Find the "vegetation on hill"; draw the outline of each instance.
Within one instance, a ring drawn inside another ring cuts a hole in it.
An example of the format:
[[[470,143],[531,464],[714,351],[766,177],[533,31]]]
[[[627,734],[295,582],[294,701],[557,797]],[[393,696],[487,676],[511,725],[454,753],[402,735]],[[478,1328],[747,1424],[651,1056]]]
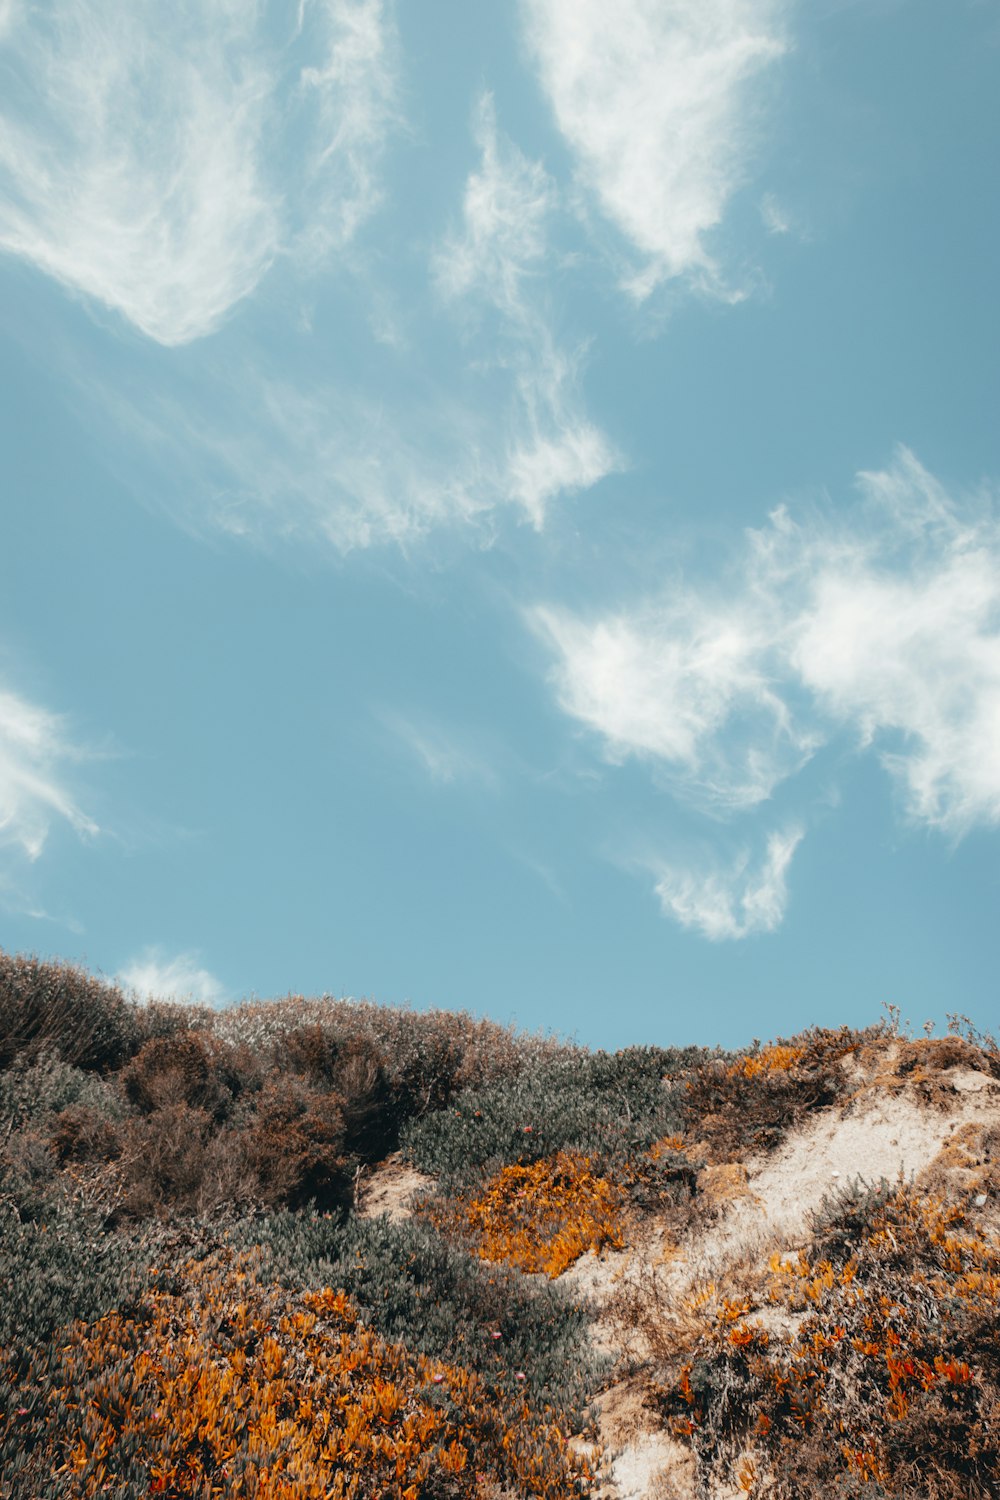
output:
[[[560,1279],[583,1255],[639,1243],[651,1221],[674,1248],[715,1222],[721,1210],[709,1184],[858,1088],[853,1063],[892,1041],[892,1026],[813,1031],[741,1053],[649,1047],[598,1053],[461,1014],[401,1010],[330,999],[247,1004],[224,1012],[166,1004],[141,1005],[76,968],[0,954],[0,1480],[2,1500],[161,1495],[417,1500],[595,1496],[604,1482],[593,1400],[616,1374],[589,1331],[596,1310]],[[887,1186],[845,1189],[827,1202],[795,1257],[775,1257],[752,1289],[703,1288],[696,1308],[668,1305],[640,1287],[619,1298],[619,1313],[644,1332],[649,1401],[666,1431],[692,1454],[701,1495],[726,1482],[749,1494],[968,1497],[1000,1494],[999,1250],[974,1200]],[[405,1222],[356,1213],[358,1182],[397,1150],[428,1182]],[[934,1045],[999,1078],[997,1047],[977,1036],[897,1046],[895,1078],[917,1078]]]

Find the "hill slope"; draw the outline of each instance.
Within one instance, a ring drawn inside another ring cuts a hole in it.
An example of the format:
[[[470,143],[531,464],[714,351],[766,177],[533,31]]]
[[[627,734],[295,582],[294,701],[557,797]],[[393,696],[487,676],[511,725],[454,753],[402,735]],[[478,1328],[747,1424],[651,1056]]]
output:
[[[10,1290],[0,1307],[0,1493],[4,1500],[109,1494],[390,1497],[406,1500],[594,1495],[616,1500],[772,1495],[980,1497],[1000,1494],[1000,1167],[1000,1051],[956,1019],[952,1035],[909,1040],[894,1024],[807,1033],[742,1053],[649,1047],[602,1054],[457,1015],[297,998],[220,1013],[174,1006],[141,1007],[78,970],[0,954],[0,1277]]]

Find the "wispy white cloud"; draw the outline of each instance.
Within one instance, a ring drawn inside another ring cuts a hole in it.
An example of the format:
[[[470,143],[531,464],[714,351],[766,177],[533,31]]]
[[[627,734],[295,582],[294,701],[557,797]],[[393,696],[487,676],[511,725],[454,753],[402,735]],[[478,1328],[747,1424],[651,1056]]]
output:
[[[886,470],[859,475],[860,504],[796,521],[783,506],[772,513],[767,527],[746,534],[743,548],[714,583],[671,586],[664,597],[590,619],[547,606],[529,618],[557,654],[553,682],[563,710],[600,735],[610,760],[640,756],[662,768],[679,794],[720,811],[744,809],[764,800],[833,733],[846,731],[860,748],[872,747],[900,788],[908,816],[954,835],[1000,821],[1000,521],[991,496],[953,496],[903,447]]]
[[[481,153],[480,165],[467,176],[463,198],[461,227],[447,237],[434,257],[433,267],[440,290],[449,300],[474,294],[493,304],[514,323],[522,324],[528,316],[527,280],[537,276],[548,247],[548,221],[555,206],[555,186],[541,164],[528,160],[512,142],[498,132],[494,100],[488,92],[478,99],[474,119],[474,137]]]
[[[0,42],[2,42],[18,18],[21,7],[21,0],[0,0]]]
[[[467,182],[460,224],[433,258],[433,274],[440,298],[472,328],[487,317],[493,324],[471,353],[433,380],[428,370],[415,367],[411,351],[394,348],[378,355],[385,380],[373,385],[337,379],[314,369],[279,375],[251,344],[223,365],[205,352],[186,385],[178,372],[170,395],[145,382],[100,385],[91,364],[80,370],[79,382],[96,406],[96,419],[111,424],[119,450],[123,433],[131,436],[129,463],[136,448],[154,458],[159,476],[170,475],[169,510],[195,532],[210,527],[268,546],[289,538],[326,542],[342,552],[386,544],[412,548],[437,528],[473,529],[481,539],[505,508],[540,526],[554,497],[594,484],[618,464],[609,441],[585,415],[579,388],[582,353],[561,349],[550,326],[541,286],[546,268],[551,185],[544,172],[498,133],[488,95],[476,116],[482,163]],[[407,396],[386,396],[403,381]]]
[[[302,0],[295,46],[267,41],[263,7],[217,0],[167,7],[139,0],[124,8],[107,0],[56,0],[46,7],[7,5],[0,26],[0,59],[16,85],[7,89],[0,111],[0,248],[121,314],[143,333],[166,346],[185,343],[214,330],[232,307],[253,291],[277,255],[306,247],[313,253],[345,244],[379,199],[374,170],[392,111],[392,27],[380,0]],[[304,132],[307,144],[293,146],[289,123]]]
[[[218,978],[200,965],[198,953],[186,951],[170,958],[161,947],[150,946],[124,966],[115,977],[117,983],[135,992],[142,1000],[155,999],[193,1002],[211,1006],[221,1005],[229,998],[226,988]]]
[[[773,833],[767,839],[764,855],[755,861],[744,850],[729,864],[696,869],[660,865],[655,889],[665,913],[685,927],[693,929],[712,941],[741,939],[755,934],[775,931],[784,919],[788,898],[787,871],[802,836],[802,829],[795,828]]]
[[[540,163],[531,161],[498,130],[492,96],[483,94],[476,110],[475,134],[481,153],[480,165],[466,179],[460,228],[447,237],[434,258],[433,268],[439,290],[447,301],[475,314],[488,307],[500,315],[500,336],[490,358],[512,369],[516,398],[510,414],[505,456],[497,483],[537,526],[542,526],[547,505],[557,494],[590,487],[621,464],[606,436],[586,417],[578,389],[582,349],[570,354],[558,346],[545,301],[542,274],[551,257],[548,223],[557,203],[555,187]]]
[[[90,392],[99,398],[98,420],[111,423],[154,463],[157,475],[170,475],[169,489],[151,478],[148,494],[159,493],[172,518],[193,532],[220,531],[266,549],[288,543],[327,544],[342,553],[389,544],[406,549],[419,545],[436,527],[473,527],[510,499],[499,486],[496,430],[491,413],[478,411],[439,386],[429,396],[392,409],[374,395],[328,382],[279,379],[249,360],[236,371],[217,371],[211,383],[160,396],[148,389],[98,389],[92,378]]]
[[[788,660],[827,718],[853,727],[864,746],[873,745],[902,790],[911,817],[959,836],[973,826],[1000,824],[1000,515],[988,494],[957,500],[903,448],[889,469],[858,476],[865,507],[856,529],[820,538],[805,550],[813,580],[809,596],[796,621]]]
[[[81,758],[81,751],[69,741],[65,720],[12,692],[0,690],[0,848],[16,852],[34,862],[41,854],[54,823],[66,823],[79,835],[96,835],[99,831],[95,822],[77,804],[68,784],[67,768]]]
[[[784,235],[790,233],[792,228],[791,216],[774,194],[769,192],[764,194],[760,201],[760,211],[762,222],[769,233],[775,235]]]
[[[377,719],[389,733],[416,761],[424,773],[433,781],[440,784],[472,783],[495,789],[500,781],[491,755],[467,735],[424,716],[415,718],[394,710],[382,709],[376,711]]]
[[[780,620],[763,600],[677,588],[665,598],[593,618],[582,618],[564,609],[542,607],[530,612],[532,624],[558,655],[554,681],[562,710],[601,735],[607,759],[617,764],[634,755],[652,763],[687,800],[723,812],[749,808],[768,798],[778,783],[805,763],[819,742],[816,730],[798,722],[780,689]]]
[[[725,282],[708,246],[708,234],[721,222],[732,194],[743,181],[759,134],[762,75],[787,51],[786,19],[791,0],[626,0],[612,8],[601,0],[521,0],[526,38],[558,127],[574,155],[580,183],[642,259],[626,280],[632,294],[640,300],[666,279],[684,277],[724,294]]]
[[[304,110],[312,114],[299,184],[298,247],[314,259],[344,248],[384,199],[379,170],[387,137],[402,123],[397,101],[399,78],[398,39],[388,0],[299,0],[299,39],[312,40],[312,52],[320,61],[301,67],[296,94]]]
[[[515,409],[499,484],[513,502],[519,504],[537,528],[543,525],[548,505],[561,494],[570,494],[591,487],[623,466],[621,458],[603,431],[586,416],[578,391],[580,355],[569,355],[556,346],[549,330],[539,322],[525,350],[524,361],[516,376],[520,407]]]

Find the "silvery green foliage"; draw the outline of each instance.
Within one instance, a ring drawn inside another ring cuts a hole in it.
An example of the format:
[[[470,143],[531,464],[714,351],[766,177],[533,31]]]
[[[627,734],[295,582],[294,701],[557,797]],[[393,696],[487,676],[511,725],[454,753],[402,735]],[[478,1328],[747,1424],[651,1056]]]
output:
[[[681,1130],[683,1085],[679,1076],[705,1055],[698,1049],[677,1050],[647,1047],[560,1057],[531,1064],[514,1077],[490,1088],[463,1090],[447,1108],[408,1123],[401,1136],[405,1153],[417,1167],[453,1184],[480,1179],[484,1171],[515,1163],[528,1164],[564,1149],[577,1149],[611,1168],[661,1138]]]
[[[115,1307],[121,1309],[133,1301],[148,1282],[147,1268],[154,1260],[157,1231],[104,1232],[100,1214],[53,1194],[38,1219],[23,1219],[11,1197],[0,1191],[0,1282],[5,1292],[0,1301],[0,1349],[5,1349],[8,1362],[50,1338],[54,1331],[78,1319],[89,1323]]]
[[[330,997],[310,1000],[291,997],[277,1002],[250,1002],[215,1015],[211,1023],[214,1034],[226,1042],[251,1049],[258,1058],[278,1059],[289,1034],[306,1029],[317,1029],[337,1046],[349,1041],[368,1041],[385,1059],[389,1081],[404,1114],[421,1113],[439,1106],[461,1088],[485,1084],[517,1074],[522,1068],[540,1059],[561,1054],[576,1055],[579,1051],[551,1037],[515,1033],[512,1028],[462,1012],[418,1011]]]
[[[55,1051],[45,1050],[39,1054],[20,1059],[0,1075],[0,1120],[5,1131],[8,1126],[17,1129],[77,1104],[115,1118],[122,1116],[122,1106],[114,1089],[101,1078],[64,1061]]]
[[[475,1370],[491,1388],[550,1404],[578,1429],[606,1366],[586,1339],[591,1310],[553,1282],[526,1277],[512,1268],[488,1263],[444,1242],[434,1231],[418,1222],[393,1223],[386,1218],[345,1220],[308,1211],[273,1214],[241,1223],[231,1234],[237,1247],[263,1246],[273,1278],[292,1288],[332,1287],[346,1291],[364,1319],[384,1338],[421,1353]],[[516,1380],[518,1370],[528,1375],[524,1385]]]

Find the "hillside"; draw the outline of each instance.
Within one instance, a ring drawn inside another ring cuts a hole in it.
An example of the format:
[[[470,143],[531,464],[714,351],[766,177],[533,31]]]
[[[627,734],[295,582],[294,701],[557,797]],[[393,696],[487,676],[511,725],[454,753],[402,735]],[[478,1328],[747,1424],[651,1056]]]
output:
[[[357,1500],[702,1499],[813,1494],[864,1500],[1000,1496],[1000,1048],[956,1016],[946,1037],[909,1037],[894,1015],[863,1030],[812,1030],[740,1052],[651,1046],[604,1054],[457,1013],[408,1011],[332,999],[257,1002],[221,1012],[166,1004],[142,1006],[78,969],[0,954],[0,1492],[2,1500],[165,1495]]]

